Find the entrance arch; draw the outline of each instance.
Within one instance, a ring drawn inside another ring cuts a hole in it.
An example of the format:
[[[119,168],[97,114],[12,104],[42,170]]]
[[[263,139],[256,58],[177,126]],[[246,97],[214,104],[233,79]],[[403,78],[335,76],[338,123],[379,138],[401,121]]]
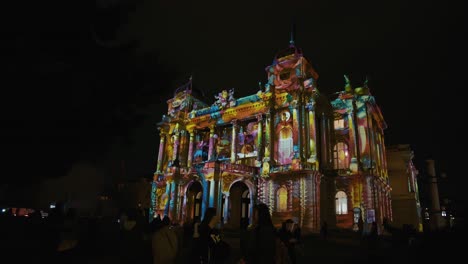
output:
[[[197,181],[193,181],[188,188],[186,194],[186,209],[185,207],[186,213],[186,218],[184,222],[188,222],[192,223],[195,220],[201,220],[202,204],[203,188],[201,183]]]
[[[231,227],[236,229],[241,228],[245,229],[249,225],[250,213],[250,206],[251,198],[250,191],[247,185],[243,181],[238,181],[233,184],[230,189],[229,200],[229,224]]]

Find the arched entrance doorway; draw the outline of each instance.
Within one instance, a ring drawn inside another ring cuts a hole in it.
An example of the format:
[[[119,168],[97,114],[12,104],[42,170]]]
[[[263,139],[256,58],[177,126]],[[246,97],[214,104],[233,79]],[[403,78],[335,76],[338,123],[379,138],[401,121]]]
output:
[[[201,183],[197,181],[193,181],[187,190],[186,197],[187,200],[186,205],[186,221],[184,222],[192,222],[196,219],[199,220],[201,219],[202,201],[202,195],[203,189]]]
[[[246,184],[240,181],[233,184],[230,190],[229,200],[229,225],[233,228],[246,228],[249,224],[249,220],[250,214],[249,216],[250,206],[250,193],[248,188]]]

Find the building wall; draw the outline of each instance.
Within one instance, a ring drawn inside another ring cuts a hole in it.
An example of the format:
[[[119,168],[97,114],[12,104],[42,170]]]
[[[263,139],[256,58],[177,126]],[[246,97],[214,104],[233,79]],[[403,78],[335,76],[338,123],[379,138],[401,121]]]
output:
[[[336,214],[339,227],[356,229],[360,217],[364,222],[370,224],[375,221],[380,228],[384,218],[392,218],[390,188],[387,170],[383,132],[386,125],[380,110],[366,83],[361,87],[353,88],[348,77],[345,75],[346,84],[344,89],[331,103],[334,109],[335,139],[335,144],[333,148],[333,168],[337,175],[335,182],[338,191],[344,191],[348,199],[348,214]]]
[[[421,211],[418,188],[416,177],[418,172],[412,161],[413,157],[413,153],[409,146],[410,145],[396,145],[387,148],[387,152],[388,172],[392,188],[392,198],[393,220],[393,224],[398,227],[402,227],[404,225],[410,225],[422,231],[422,222]]]
[[[104,175],[92,165],[88,163],[79,163],[74,165],[69,173],[63,177],[55,179],[48,179],[41,185],[38,199],[40,208],[49,208],[50,203],[62,202],[68,207],[76,208],[79,213],[85,215],[93,215],[97,212],[98,206],[98,201],[104,189]]]

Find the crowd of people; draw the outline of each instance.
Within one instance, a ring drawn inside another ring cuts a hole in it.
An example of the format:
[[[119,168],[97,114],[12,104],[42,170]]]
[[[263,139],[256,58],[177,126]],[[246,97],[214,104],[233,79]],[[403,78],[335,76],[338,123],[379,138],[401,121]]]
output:
[[[231,245],[232,241],[224,238],[219,213],[214,207],[207,208],[203,217],[181,226],[177,223],[171,221],[167,215],[158,215],[150,223],[143,210],[133,209],[123,210],[117,218],[103,219],[78,217],[77,211],[71,207],[66,210],[59,206],[50,212],[45,218],[37,211],[24,218],[15,217],[3,213],[0,218],[3,247],[24,259],[56,260],[60,263],[79,263],[99,255],[111,256],[121,263],[145,263],[150,264],[181,263],[202,264],[225,263],[271,263],[296,264],[299,256],[304,253],[301,229],[293,219],[287,219],[278,230],[274,227],[268,205],[258,203],[254,207],[251,224],[240,233],[239,245]],[[358,224],[363,245],[373,250],[378,249],[385,239],[390,239],[393,248],[409,248],[421,243],[416,231],[411,227],[395,228],[385,220],[381,230],[391,235],[382,238],[375,222],[364,232],[362,220]],[[328,240],[328,224],[323,221],[320,234],[323,240]],[[27,255],[21,254],[28,251]]]
[[[181,228],[176,225],[163,229],[169,221],[165,216],[161,221],[159,215],[151,223],[153,233],[152,238],[153,258],[154,264],[159,263],[181,263],[206,264],[225,263],[230,259],[232,262],[231,253],[231,245],[224,239],[220,229],[219,230],[220,219],[217,213],[216,208],[210,207],[206,211],[202,221],[196,220],[189,227]],[[296,263],[296,255],[301,243],[301,234],[300,229],[296,223],[290,219],[285,221],[281,229],[277,230],[273,225],[268,207],[264,204],[259,204],[254,207],[253,219],[240,241],[240,258],[234,261],[238,263],[266,263],[291,264]],[[188,256],[184,260],[176,259],[181,256]],[[189,252],[181,252],[185,248],[189,248]]]
[[[183,226],[171,221],[168,216],[157,215],[150,223],[144,211],[136,209],[124,209],[117,217],[107,218],[87,218],[79,217],[75,209],[58,206],[50,211],[46,218],[38,211],[26,217],[21,218],[6,214],[0,215],[0,224],[4,235],[1,240],[12,253],[20,256],[22,252],[29,252],[20,258],[28,262],[33,260],[57,263],[80,263],[93,259],[110,256],[120,263],[145,263],[149,264],[182,263],[204,264],[225,263],[295,263],[297,253],[301,243],[301,233],[297,223],[290,219],[284,222],[279,231],[274,227],[268,207],[264,204],[259,204],[254,207],[252,222],[245,231],[245,235],[241,236],[239,245],[231,245],[232,241],[226,240],[221,229],[220,218],[216,208],[207,208],[203,217]],[[233,255],[233,246],[238,250]]]

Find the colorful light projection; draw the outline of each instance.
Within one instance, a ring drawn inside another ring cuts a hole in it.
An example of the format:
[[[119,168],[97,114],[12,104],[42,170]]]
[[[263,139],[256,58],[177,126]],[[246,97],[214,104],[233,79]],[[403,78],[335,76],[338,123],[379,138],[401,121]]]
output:
[[[257,150],[258,142],[258,127],[259,125],[257,121],[251,122],[244,122],[239,124],[239,131],[238,133],[236,150],[238,159],[252,158],[256,158],[258,154],[258,148]]]
[[[197,135],[195,141],[195,146],[196,146],[193,157],[194,164],[208,161],[209,144],[210,136],[209,131],[200,131]]]
[[[275,159],[278,165],[286,165],[291,164],[293,160],[297,154],[298,147],[294,145],[294,141],[295,135],[293,127],[293,121],[291,113],[289,109],[285,109],[276,115],[275,122],[275,131],[277,136],[277,140],[274,145],[275,149]]]
[[[231,128],[227,126],[223,126],[218,128],[217,133],[215,136],[216,153],[215,157],[216,156],[218,160],[227,160],[231,158],[231,148],[232,132],[232,128]]]
[[[372,194],[367,181],[360,177],[364,169],[372,163],[371,154],[380,159],[384,152],[382,139],[373,130],[366,105],[370,97],[364,89],[352,89],[348,77],[345,90],[330,106],[315,86],[318,75],[303,57],[301,52],[293,45],[276,57],[272,65],[267,67],[268,83],[256,93],[242,98],[234,99],[234,89],[224,90],[214,96],[215,102],[211,105],[199,103],[186,90],[169,101],[168,117],[161,122],[161,145],[158,157],[158,172],[162,179],[153,190],[156,194],[152,197],[155,211],[162,211],[176,218],[181,216],[183,221],[192,219],[186,217],[201,209],[200,216],[209,205],[219,208],[225,223],[238,218],[230,209],[237,198],[246,206],[256,204],[252,197],[256,196],[258,200],[267,203],[276,220],[283,217],[294,218],[302,226],[306,226],[312,230],[320,227],[320,216],[321,206],[335,206],[334,201],[320,201],[321,188],[326,188],[327,192],[334,189],[325,182],[322,187],[321,180],[330,169],[340,170],[347,173],[339,175],[347,179],[346,183],[340,183],[350,202],[349,206],[341,203],[341,212],[353,218],[350,208],[373,208],[373,204],[368,201]],[[232,197],[231,187],[234,182],[241,182],[250,187],[251,197]],[[177,158],[180,163],[181,177],[175,177],[172,165]],[[192,183],[197,183],[198,188],[192,190],[190,199],[184,199]],[[334,118],[339,121],[335,123],[336,135],[331,135]]]

